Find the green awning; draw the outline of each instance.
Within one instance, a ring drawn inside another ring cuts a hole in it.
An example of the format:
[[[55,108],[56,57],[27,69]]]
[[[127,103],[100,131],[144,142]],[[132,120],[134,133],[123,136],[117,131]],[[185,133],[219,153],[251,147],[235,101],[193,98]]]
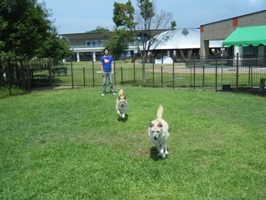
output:
[[[265,45],[266,47],[266,26],[252,26],[250,27],[242,27],[238,28],[225,39],[222,43],[223,46],[228,47],[233,45],[236,46],[243,45],[241,46],[245,46],[254,45],[252,46]]]

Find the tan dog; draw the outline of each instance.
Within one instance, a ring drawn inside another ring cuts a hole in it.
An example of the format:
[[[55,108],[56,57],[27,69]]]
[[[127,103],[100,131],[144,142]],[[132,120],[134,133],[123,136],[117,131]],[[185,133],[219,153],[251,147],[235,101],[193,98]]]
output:
[[[169,136],[168,128],[169,130],[168,123],[164,120],[162,119],[163,109],[164,108],[160,105],[158,110],[157,113],[157,119],[153,120],[150,124],[149,128],[148,129],[148,134],[152,143],[155,145],[159,153],[158,155],[163,157],[161,158],[165,158],[168,153],[168,151],[166,143],[167,139]]]
[[[123,93],[123,91],[124,90],[120,89],[118,99],[117,97],[116,103],[116,107],[117,113],[121,116],[119,117],[125,118],[125,116],[127,108],[127,102],[126,98]]]

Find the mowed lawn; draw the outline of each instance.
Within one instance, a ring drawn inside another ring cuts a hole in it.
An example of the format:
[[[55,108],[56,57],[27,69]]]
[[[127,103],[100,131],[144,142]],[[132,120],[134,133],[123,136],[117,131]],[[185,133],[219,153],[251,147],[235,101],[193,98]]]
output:
[[[115,110],[116,96],[108,94],[102,98],[100,87],[32,92],[30,94],[0,99],[0,199],[133,199],[186,199],[190,200],[211,199],[250,199],[259,200],[266,199],[266,98],[251,95],[186,89],[147,88],[139,87],[122,87],[128,100],[128,110],[126,119],[120,120]],[[166,159],[158,158],[156,150],[149,140],[147,133],[149,122],[156,118],[156,113],[160,104],[164,107],[163,117],[168,123],[170,127],[170,136],[168,141],[169,155]],[[116,86],[117,92],[120,87]]]

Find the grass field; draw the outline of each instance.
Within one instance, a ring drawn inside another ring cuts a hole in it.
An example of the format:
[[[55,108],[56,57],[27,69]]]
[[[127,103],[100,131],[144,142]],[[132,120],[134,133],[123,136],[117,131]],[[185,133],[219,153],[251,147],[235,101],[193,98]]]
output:
[[[248,199],[261,200],[266,199],[266,126],[265,121],[266,105],[265,98],[250,95],[197,90],[132,87],[122,87],[128,100],[128,112],[125,119],[119,119],[115,109],[116,96],[108,94],[102,98],[100,87],[75,89],[41,91],[19,96],[12,96],[0,100],[0,199],[133,199],[186,199],[190,200],[211,199]],[[158,158],[156,151],[148,138],[147,131],[150,121],[155,119],[157,110],[160,103],[164,108],[163,118],[170,124],[170,136],[168,141],[169,155],[166,159]]]

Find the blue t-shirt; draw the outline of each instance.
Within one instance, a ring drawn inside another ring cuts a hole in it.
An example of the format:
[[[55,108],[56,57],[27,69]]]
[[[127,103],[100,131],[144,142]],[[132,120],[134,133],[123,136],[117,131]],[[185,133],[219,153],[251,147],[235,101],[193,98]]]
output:
[[[112,68],[111,69],[111,65],[113,62],[113,57],[111,55],[105,56],[107,55],[103,55],[100,60],[100,62],[103,66],[103,71],[106,72],[111,72]]]

